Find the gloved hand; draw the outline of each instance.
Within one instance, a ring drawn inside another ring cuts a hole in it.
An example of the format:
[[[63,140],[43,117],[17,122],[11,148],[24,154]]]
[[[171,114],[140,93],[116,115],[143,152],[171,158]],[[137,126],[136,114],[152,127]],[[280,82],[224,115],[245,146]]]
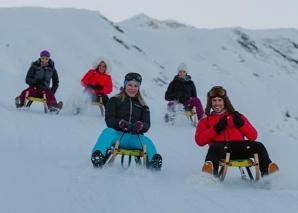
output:
[[[100,90],[104,89],[102,88],[104,87],[100,84],[97,84],[93,86],[93,89]]]
[[[142,131],[143,127],[144,127],[143,122],[139,121],[135,122],[132,126],[132,132],[134,133],[138,133]]]
[[[237,128],[241,128],[244,124],[244,120],[242,119],[241,114],[237,111],[235,111],[233,115],[233,120],[234,124]]]
[[[119,128],[124,131],[127,132],[131,130],[131,123],[123,119],[122,118],[119,122]]]
[[[94,88],[94,86],[90,84],[87,84],[86,87],[86,89],[91,90],[95,89]]]
[[[184,104],[189,98],[184,95],[182,95],[178,97],[178,99],[179,103],[180,103]]]
[[[222,131],[226,128],[227,124],[227,117],[225,116],[223,117],[219,120],[217,124],[214,125],[214,129],[218,135],[219,133],[220,135],[221,130]]]

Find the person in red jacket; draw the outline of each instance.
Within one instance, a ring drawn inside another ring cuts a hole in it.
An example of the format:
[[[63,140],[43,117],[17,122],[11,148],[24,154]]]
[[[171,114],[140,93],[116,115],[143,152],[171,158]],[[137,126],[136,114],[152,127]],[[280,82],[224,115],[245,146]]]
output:
[[[102,101],[106,109],[106,105],[109,99],[108,95],[112,92],[113,87],[112,80],[111,76],[108,74],[110,69],[110,65],[108,64],[107,60],[103,59],[99,59],[95,65],[94,67],[87,71],[87,72],[83,77],[81,80],[81,83],[85,89],[85,92],[89,93],[91,96],[93,102],[98,102],[101,100],[98,98],[102,97]]]
[[[205,162],[203,166],[202,171],[218,176],[219,160],[226,157],[225,156],[228,151],[231,155],[231,159],[252,158],[255,153],[257,153],[259,157],[260,168],[262,176],[270,174],[279,170],[278,166],[270,160],[268,153],[265,147],[261,142],[255,141],[257,138],[257,131],[245,116],[234,109],[227,95],[227,91],[222,86],[214,86],[207,94],[207,102],[205,110],[206,116],[200,120],[196,129],[195,138],[196,143],[200,146],[209,145],[209,149],[205,158]]]

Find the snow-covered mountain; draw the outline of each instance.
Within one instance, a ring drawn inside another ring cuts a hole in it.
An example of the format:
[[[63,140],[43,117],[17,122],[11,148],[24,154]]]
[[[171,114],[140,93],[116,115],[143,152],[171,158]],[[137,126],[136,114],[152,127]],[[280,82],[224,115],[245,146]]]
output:
[[[298,31],[294,29],[250,30],[239,28],[209,30],[196,28],[173,21],[160,21],[142,14],[120,23],[114,23],[99,13],[85,10],[24,7],[25,8],[0,8],[0,91],[1,138],[0,149],[0,166],[1,170],[0,187],[1,212],[119,212],[169,212],[216,212],[282,212],[285,208],[290,212],[297,211],[298,185],[296,181],[298,174],[293,168],[296,154],[298,134],[298,113],[296,97],[298,74]],[[207,92],[213,85],[221,85],[227,88],[231,100],[237,110],[247,115],[259,131],[259,140],[264,142],[272,159],[280,164],[281,172],[265,179],[271,182],[270,190],[249,185],[240,181],[240,173],[231,169],[225,182],[221,185],[200,172],[207,148],[199,148],[194,141],[194,129],[183,118],[174,126],[168,126],[162,121],[165,109],[164,93],[168,84],[177,72],[177,66],[182,62],[186,63],[189,69],[189,73],[196,84],[199,96],[205,105]],[[118,163],[114,167],[97,170],[91,167],[90,156],[91,149],[101,131],[105,126],[104,118],[100,117],[97,109],[90,107],[84,114],[76,116],[71,114],[71,102],[81,95],[80,79],[96,59],[101,56],[107,57],[112,65],[111,74],[113,78],[115,94],[123,83],[123,78],[126,73],[132,71],[141,73],[144,79],[141,88],[151,110],[152,126],[148,134],[154,140],[158,150],[164,158],[164,165],[160,174],[133,167],[124,171]],[[44,114],[39,104],[34,104],[29,112],[19,111],[14,108],[14,98],[26,87],[24,79],[31,62],[36,59],[42,49],[49,49],[60,76],[60,86],[56,94],[57,99],[65,101],[65,106],[58,116]]]

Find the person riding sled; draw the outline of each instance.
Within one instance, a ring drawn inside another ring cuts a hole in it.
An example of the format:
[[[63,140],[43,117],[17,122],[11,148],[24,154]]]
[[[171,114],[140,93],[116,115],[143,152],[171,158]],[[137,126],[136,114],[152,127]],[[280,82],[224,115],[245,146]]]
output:
[[[108,128],[105,128],[100,135],[95,145],[92,150],[91,160],[95,168],[96,167],[102,167],[105,163],[107,159],[107,152],[111,146],[115,145],[117,141],[120,143],[120,148],[129,149],[137,149],[142,150],[144,144],[146,146],[148,161],[147,167],[148,167],[154,170],[160,170],[162,165],[162,157],[157,152],[154,144],[150,138],[144,135],[150,128],[150,111],[143,98],[139,90],[142,82],[142,78],[140,74],[136,73],[128,73],[125,77],[123,90],[118,95],[111,97],[107,105],[107,108],[105,116],[105,120]]]
[[[196,88],[194,83],[191,79],[191,76],[187,74],[188,69],[184,63],[183,63],[178,66],[178,73],[170,83],[166,91],[165,96],[165,100],[169,101],[168,104],[168,111],[169,111],[173,110],[174,106],[176,103],[180,103],[184,105],[185,110],[190,110],[194,107],[195,107],[198,120],[202,118],[204,113],[202,105],[200,100],[197,96]]]
[[[56,99],[54,95],[59,85],[59,80],[58,76],[57,71],[54,65],[54,61],[50,57],[50,52],[46,50],[40,51],[40,58],[31,64],[26,76],[25,82],[30,86],[22,91],[20,95],[15,98],[15,103],[17,108],[23,107],[25,102],[26,94],[32,97],[43,98],[45,94],[48,107],[50,111],[58,109],[60,110],[63,105],[61,101],[57,103]],[[51,79],[52,81],[52,85],[50,88]]]
[[[106,59],[101,58],[97,60],[92,68],[88,70],[81,80],[81,83],[85,90],[91,97],[92,102],[100,102],[100,98],[102,98],[102,101],[105,108],[109,99],[108,95],[112,92],[113,87],[112,80],[111,76],[108,74],[111,68],[110,69],[110,65]]]
[[[257,153],[259,158],[259,163],[261,174],[262,176],[274,173],[279,170],[278,165],[272,162],[264,145],[260,142],[256,141],[257,137],[257,130],[244,115],[235,110],[231,103],[226,90],[220,86],[214,86],[207,94],[207,104],[205,110],[205,114],[208,115],[200,120],[195,133],[195,140],[198,145],[201,146],[209,145],[209,147],[202,170],[215,176],[218,176],[219,160],[225,158],[227,152],[231,153],[231,159],[242,159],[253,158],[254,154]]]

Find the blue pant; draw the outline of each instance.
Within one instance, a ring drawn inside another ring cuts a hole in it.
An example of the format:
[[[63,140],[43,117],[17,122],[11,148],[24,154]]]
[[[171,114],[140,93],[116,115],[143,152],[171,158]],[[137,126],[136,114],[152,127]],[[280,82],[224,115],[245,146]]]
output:
[[[107,150],[108,149],[118,141],[120,142],[120,148],[127,149],[139,149],[141,150],[144,144],[146,145],[148,160],[151,161],[154,154],[156,154],[156,149],[152,141],[147,137],[141,134],[137,135],[118,131],[112,128],[107,128],[103,130],[103,131],[100,135],[95,145],[92,150],[92,153],[97,150],[101,151],[101,153],[105,155]]]

